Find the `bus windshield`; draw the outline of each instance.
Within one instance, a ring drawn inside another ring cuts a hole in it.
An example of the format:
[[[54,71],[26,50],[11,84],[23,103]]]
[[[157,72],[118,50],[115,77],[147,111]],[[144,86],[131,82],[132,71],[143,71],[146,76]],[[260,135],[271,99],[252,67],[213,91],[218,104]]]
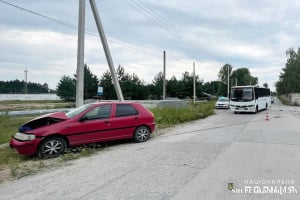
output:
[[[244,87],[246,88],[232,88],[231,93],[231,101],[249,101],[253,100],[253,88],[249,87]]]

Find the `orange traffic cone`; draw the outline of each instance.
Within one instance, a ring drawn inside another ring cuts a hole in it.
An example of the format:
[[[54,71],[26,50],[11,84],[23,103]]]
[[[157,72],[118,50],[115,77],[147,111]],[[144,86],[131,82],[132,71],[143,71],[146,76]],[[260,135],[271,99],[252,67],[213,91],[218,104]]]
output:
[[[265,121],[269,121],[269,117],[268,112],[266,114]]]

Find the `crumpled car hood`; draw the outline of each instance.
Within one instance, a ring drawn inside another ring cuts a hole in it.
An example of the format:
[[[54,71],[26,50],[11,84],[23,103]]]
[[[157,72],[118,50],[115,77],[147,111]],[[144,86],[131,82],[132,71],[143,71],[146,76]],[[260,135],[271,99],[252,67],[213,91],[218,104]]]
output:
[[[68,118],[64,112],[54,112],[56,113],[52,113],[44,115],[43,115],[32,120],[35,120],[41,118],[50,117],[54,118],[63,119],[65,120],[68,119]]]
[[[69,119],[65,114],[64,112],[55,112],[57,113],[52,113],[41,116],[34,119],[25,123],[21,126],[19,128],[19,132],[23,132],[24,133],[28,131],[36,129],[41,127],[48,126],[64,121],[68,119]]]

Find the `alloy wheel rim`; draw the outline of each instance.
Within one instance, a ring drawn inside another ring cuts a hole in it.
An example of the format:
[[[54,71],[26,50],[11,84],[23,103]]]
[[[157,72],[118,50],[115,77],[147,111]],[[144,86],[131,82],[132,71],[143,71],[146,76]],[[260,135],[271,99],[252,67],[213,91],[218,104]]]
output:
[[[148,131],[145,129],[140,129],[138,132],[137,136],[140,141],[143,141],[147,139],[148,135]]]
[[[50,155],[54,155],[58,153],[59,153],[59,152],[62,148],[62,143],[60,141],[54,140],[50,140],[52,141],[47,142],[44,147],[43,149],[43,153],[46,154]]]

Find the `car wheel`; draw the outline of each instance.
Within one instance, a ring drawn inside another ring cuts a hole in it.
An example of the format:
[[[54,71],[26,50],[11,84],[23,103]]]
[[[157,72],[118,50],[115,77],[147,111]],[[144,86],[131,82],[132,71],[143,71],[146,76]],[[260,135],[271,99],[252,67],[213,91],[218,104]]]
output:
[[[41,158],[53,158],[58,156],[65,151],[67,144],[66,146],[66,142],[63,138],[57,137],[51,137],[44,140],[39,147],[38,152],[38,157]]]
[[[141,126],[137,128],[134,133],[134,140],[137,142],[144,142],[148,140],[150,136],[150,131],[148,127],[144,126]]]

